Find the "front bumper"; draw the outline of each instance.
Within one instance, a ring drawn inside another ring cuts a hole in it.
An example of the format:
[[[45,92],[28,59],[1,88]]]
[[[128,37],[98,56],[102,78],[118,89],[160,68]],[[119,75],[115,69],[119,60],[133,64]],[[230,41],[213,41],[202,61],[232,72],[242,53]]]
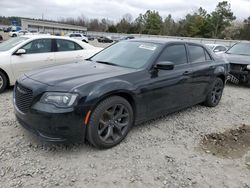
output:
[[[13,92],[14,98],[13,102],[14,104],[14,110],[16,117],[18,121],[22,126],[28,130],[41,138],[46,141],[54,142],[79,141],[84,140],[85,138],[86,125],[84,123],[84,118],[87,113],[88,108],[82,105],[77,105],[71,108],[58,108],[53,105],[41,104],[39,101],[42,94],[46,91],[48,86],[27,78],[28,77],[24,77],[19,79],[23,87],[19,88],[20,89],[36,87],[36,89],[28,96],[32,96],[31,102],[29,108],[20,110],[17,104],[17,92],[19,84],[17,83]],[[20,100],[22,101],[25,99],[19,99],[19,106],[20,104]]]
[[[15,105],[15,114],[18,121],[24,128],[38,136],[44,141],[53,142],[70,142],[83,141],[85,138],[85,131],[84,118],[80,115],[78,115],[75,111],[69,112],[52,113],[48,113],[41,111],[31,109],[28,113],[24,114],[18,110]]]

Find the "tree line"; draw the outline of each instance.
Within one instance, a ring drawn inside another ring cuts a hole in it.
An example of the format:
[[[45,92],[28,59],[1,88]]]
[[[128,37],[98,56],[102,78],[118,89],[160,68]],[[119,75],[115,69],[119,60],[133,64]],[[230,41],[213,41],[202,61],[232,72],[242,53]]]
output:
[[[211,38],[230,39],[250,40],[250,16],[243,21],[237,20],[234,14],[231,9],[231,5],[227,1],[223,1],[218,3],[214,10],[209,14],[205,9],[201,7],[197,10],[192,13],[188,13],[184,18],[178,20],[174,20],[171,14],[170,14],[164,18],[160,15],[158,11],[151,10],[147,10],[144,14],[140,14],[137,18],[133,19],[132,15],[128,13],[124,15],[120,21],[116,23],[108,19],[89,19],[82,15],[76,18],[61,18],[57,21],[64,23],[83,26],[88,28],[89,31],[111,32],[116,33],[139,34],[164,35],[172,36],[193,37]],[[15,18],[19,24],[21,18],[17,17],[0,17],[0,24],[4,24],[9,23]]]

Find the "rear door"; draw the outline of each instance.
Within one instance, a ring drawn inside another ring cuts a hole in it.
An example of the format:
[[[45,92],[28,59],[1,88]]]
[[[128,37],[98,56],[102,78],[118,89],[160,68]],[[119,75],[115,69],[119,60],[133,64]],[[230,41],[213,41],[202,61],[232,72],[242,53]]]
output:
[[[49,67],[54,65],[54,53],[52,50],[52,39],[48,39],[44,38],[46,39],[36,39],[30,42],[19,48],[20,49],[25,49],[27,54],[19,55],[12,54],[11,59],[11,63],[13,72],[16,78],[20,76],[21,74],[34,70],[41,68]]]
[[[73,41],[64,39],[56,39],[55,41],[56,45],[55,60],[57,65],[63,64],[74,63],[78,62],[86,58],[84,54],[84,50],[82,46]]]
[[[203,46],[196,44],[187,44],[188,51],[189,57],[189,62],[192,68],[190,72],[191,80],[189,80],[193,83],[189,85],[192,89],[192,94],[190,98],[190,100],[191,100],[197,103],[197,102],[201,102],[206,96],[208,87],[213,78],[214,72],[216,66],[215,62],[212,57],[209,53]]]

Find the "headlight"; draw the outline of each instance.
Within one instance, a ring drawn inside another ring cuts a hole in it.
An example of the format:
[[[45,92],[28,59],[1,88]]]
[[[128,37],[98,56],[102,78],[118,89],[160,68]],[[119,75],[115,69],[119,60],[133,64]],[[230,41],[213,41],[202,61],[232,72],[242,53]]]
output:
[[[67,93],[53,92],[47,92],[41,97],[40,101],[41,103],[52,104],[58,107],[70,107],[74,104],[76,100],[78,95],[76,94]]]
[[[250,65],[247,65],[247,70],[250,70]]]

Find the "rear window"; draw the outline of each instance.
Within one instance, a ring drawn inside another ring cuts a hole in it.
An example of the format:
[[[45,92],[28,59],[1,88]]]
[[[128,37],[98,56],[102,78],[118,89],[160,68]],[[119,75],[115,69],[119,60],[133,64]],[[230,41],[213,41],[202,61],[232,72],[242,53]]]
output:
[[[190,59],[191,63],[203,62],[206,61],[206,57],[205,52],[203,47],[195,45],[188,45],[189,47]]]

